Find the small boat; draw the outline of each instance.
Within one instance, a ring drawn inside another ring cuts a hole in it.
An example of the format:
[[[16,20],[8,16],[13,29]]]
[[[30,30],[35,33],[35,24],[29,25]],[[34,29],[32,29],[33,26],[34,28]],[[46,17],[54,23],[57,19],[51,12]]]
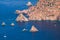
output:
[[[14,26],[16,24],[12,23],[11,22],[11,26]]]
[[[28,30],[24,28],[22,31],[26,31]]]
[[[4,26],[7,24],[4,22],[3,21],[1,25]]]
[[[25,5],[30,6],[32,6],[32,4],[33,3],[29,2]]]
[[[31,29],[30,28],[30,32],[35,32],[40,31],[33,25]]]

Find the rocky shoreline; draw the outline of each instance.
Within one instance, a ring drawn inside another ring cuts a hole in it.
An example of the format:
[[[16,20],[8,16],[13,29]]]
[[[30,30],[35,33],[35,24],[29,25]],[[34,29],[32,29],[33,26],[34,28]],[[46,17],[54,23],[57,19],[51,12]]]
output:
[[[26,19],[31,20],[60,20],[60,0],[39,0],[35,6],[28,7],[30,8],[25,10],[19,11],[21,10],[16,10],[16,13],[19,14],[19,15],[24,13],[28,15],[30,17]],[[21,16],[19,16],[15,19],[19,21],[20,21],[20,18],[17,18]],[[26,18],[26,17],[25,16],[25,18]],[[21,17],[21,19],[22,19],[22,18]],[[25,20],[25,19],[24,18],[24,20]]]

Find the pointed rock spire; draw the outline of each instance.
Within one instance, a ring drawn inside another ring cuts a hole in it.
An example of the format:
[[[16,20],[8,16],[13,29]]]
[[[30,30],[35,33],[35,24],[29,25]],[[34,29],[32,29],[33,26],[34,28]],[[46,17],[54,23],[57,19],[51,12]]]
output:
[[[22,14],[21,14],[17,17],[16,21],[28,21],[28,19]]]
[[[30,31],[31,32],[35,32],[40,31],[33,25]]]

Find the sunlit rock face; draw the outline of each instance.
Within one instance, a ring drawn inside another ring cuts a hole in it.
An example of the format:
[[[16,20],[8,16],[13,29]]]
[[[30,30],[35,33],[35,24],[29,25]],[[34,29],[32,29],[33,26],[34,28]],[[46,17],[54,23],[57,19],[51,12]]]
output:
[[[30,17],[26,19],[31,20],[60,20],[60,0],[39,0],[35,6],[32,6],[28,8],[30,9],[20,11],[19,16],[20,14],[20,13],[24,13],[28,15]],[[17,11],[17,13],[18,13],[18,12]],[[18,20],[18,19],[17,18],[17,20]]]

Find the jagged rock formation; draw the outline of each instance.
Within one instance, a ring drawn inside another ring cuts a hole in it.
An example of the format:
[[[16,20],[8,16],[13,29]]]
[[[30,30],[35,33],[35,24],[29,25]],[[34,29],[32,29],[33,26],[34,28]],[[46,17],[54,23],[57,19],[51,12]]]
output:
[[[28,20],[60,20],[60,0],[39,0],[35,6],[32,6],[30,8],[26,10],[22,10],[21,12],[20,10],[16,11],[19,15],[20,13],[26,13],[29,16]],[[19,11],[20,11],[20,12]],[[19,13],[18,12],[19,12]],[[18,19],[17,20],[18,20]]]
[[[28,21],[28,19],[22,14],[21,14],[17,17],[16,21],[22,21],[20,22],[24,21]]]
[[[30,31],[31,32],[35,32],[40,31],[33,25]]]

